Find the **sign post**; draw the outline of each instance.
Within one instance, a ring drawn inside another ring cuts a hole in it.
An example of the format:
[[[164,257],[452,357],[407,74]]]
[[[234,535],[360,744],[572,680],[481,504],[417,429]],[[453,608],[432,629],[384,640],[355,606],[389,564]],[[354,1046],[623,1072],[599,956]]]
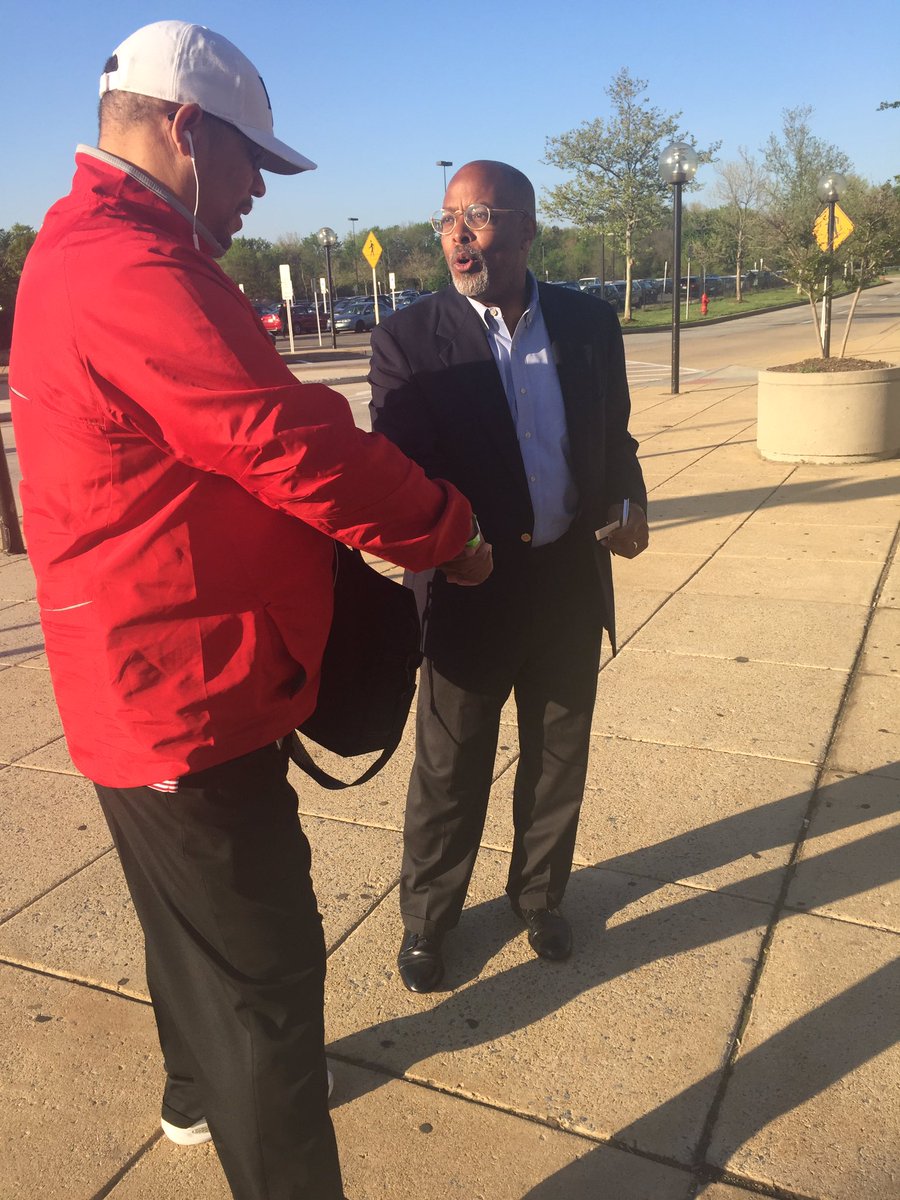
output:
[[[380,319],[376,270],[377,265],[382,253],[382,248],[374,233],[370,231],[365,242],[362,253],[372,269],[373,281],[373,292],[375,307],[375,314],[376,324],[380,324]]]
[[[813,232],[820,249],[829,254],[823,294],[823,305],[821,339],[824,358],[830,357],[831,311],[833,275],[833,253],[850,235],[855,227],[851,219],[840,207],[836,200],[829,201],[814,223]]]
[[[327,314],[327,285],[325,277],[320,277],[319,281],[319,285],[322,298],[322,309],[323,315]],[[318,301],[316,297],[316,308],[319,346],[321,349],[322,343],[322,338],[321,325],[319,320]]]
[[[291,309],[294,296],[289,264],[280,264],[279,269],[280,275],[282,300],[284,300],[288,329],[290,350],[293,355],[295,349]]]
[[[2,539],[2,551],[7,554],[25,554],[25,548],[19,522],[14,491],[3,445],[2,430],[0,430],[0,539]]]

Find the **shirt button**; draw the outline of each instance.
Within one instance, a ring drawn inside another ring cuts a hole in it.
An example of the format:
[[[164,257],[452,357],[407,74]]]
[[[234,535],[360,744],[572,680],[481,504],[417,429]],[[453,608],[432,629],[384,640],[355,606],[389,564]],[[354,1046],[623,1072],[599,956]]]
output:
[[[496,318],[500,316],[499,309],[495,308],[491,308],[490,311],[491,315]]]
[[[530,543],[532,539],[532,535],[526,532],[521,534],[521,541],[524,543]]]
[[[524,434],[525,439],[530,439],[532,435],[531,434],[531,433],[526,431]]]
[[[521,387],[520,390],[520,394],[522,395],[526,395],[527,393],[527,388],[525,387]]]
[[[536,480],[536,476],[532,474],[532,475],[528,476],[531,482],[535,482]]]

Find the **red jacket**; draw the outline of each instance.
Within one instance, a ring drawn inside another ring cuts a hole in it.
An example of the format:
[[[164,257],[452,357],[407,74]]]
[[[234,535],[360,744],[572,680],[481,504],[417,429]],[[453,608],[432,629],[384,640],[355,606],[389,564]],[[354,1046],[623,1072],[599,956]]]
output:
[[[137,786],[180,776],[251,751],[288,732],[314,709],[321,657],[331,618],[331,536],[417,571],[456,555],[470,533],[468,502],[449,484],[432,480],[384,438],[357,430],[345,399],[325,386],[299,384],[279,357],[245,297],[207,252],[194,250],[186,218],[124,171],[80,152],[72,192],[51,209],[25,266],[18,297],[10,372],[14,426],[21,464],[25,532],[35,572],[51,675],[71,755],[88,778],[109,786]]]

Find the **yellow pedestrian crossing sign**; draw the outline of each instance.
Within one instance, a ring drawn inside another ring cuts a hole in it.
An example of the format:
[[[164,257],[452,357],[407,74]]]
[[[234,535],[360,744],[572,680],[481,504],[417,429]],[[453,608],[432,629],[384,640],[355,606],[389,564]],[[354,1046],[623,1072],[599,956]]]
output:
[[[382,254],[382,248],[374,233],[370,231],[363,247],[362,253],[373,270],[374,270]]]
[[[834,234],[832,244],[832,249],[836,249],[848,238],[855,228],[854,223],[838,204],[834,205]],[[819,246],[823,251],[828,251],[828,234],[829,212],[827,206],[819,215],[814,224],[813,231]]]

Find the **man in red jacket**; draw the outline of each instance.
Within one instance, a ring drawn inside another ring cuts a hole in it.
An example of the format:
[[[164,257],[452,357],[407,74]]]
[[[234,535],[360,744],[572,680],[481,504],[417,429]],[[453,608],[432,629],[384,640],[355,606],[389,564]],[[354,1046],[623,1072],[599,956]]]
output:
[[[343,1193],[327,1098],[323,1021],[324,943],[295,796],[287,781],[286,735],[313,711],[332,604],[332,537],[418,571],[440,563],[456,583],[477,583],[491,571],[490,548],[471,545],[477,532],[469,504],[453,486],[426,475],[384,438],[357,430],[344,398],[322,386],[301,386],[288,371],[242,293],[215,263],[265,190],[261,170],[292,175],[315,165],[275,137],[267,92],[257,70],[228,40],[200,26],[165,20],[141,29],[118,47],[101,75],[100,149],[79,147],[72,193],[51,208],[29,258],[19,291],[10,376],[28,547],[35,569],[51,675],[72,757],[97,788],[146,937],[147,971],[167,1072],[162,1111],[166,1135],[183,1145],[213,1139],[237,1200],[336,1200]]]

